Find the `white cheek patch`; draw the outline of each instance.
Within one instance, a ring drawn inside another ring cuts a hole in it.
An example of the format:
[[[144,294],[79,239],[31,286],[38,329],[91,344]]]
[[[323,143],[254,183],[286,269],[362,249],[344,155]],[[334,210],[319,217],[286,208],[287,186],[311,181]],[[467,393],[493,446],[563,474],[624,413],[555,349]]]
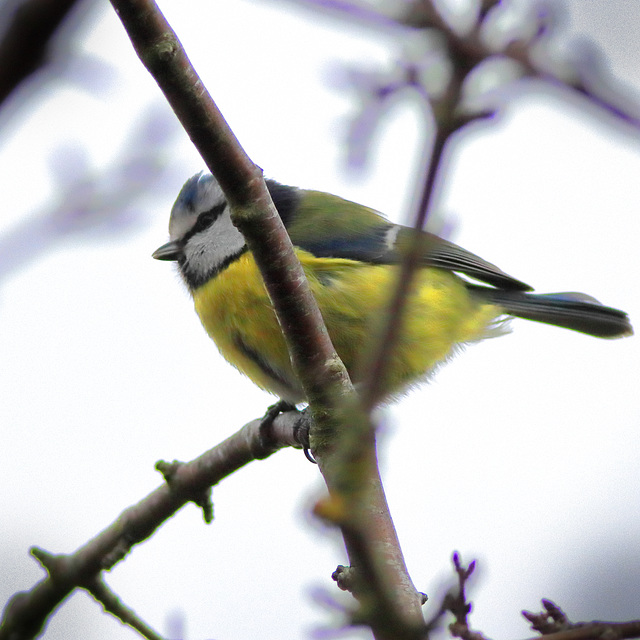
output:
[[[208,229],[195,235],[188,240],[185,249],[186,266],[188,270],[200,277],[204,277],[218,270],[219,267],[243,250],[245,243],[244,237],[232,223],[227,209]]]
[[[241,232],[232,224],[228,208],[203,235],[207,237],[209,244],[208,250],[213,254],[219,257],[219,262],[222,262],[236,253],[245,246],[245,240]]]

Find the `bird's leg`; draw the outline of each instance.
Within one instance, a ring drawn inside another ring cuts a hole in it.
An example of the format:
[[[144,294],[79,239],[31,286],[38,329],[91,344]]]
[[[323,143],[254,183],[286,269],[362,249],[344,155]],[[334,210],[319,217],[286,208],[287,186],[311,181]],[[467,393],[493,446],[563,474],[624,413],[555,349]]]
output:
[[[261,442],[264,449],[269,451],[272,447],[272,435],[271,430],[273,422],[279,414],[291,411],[298,411],[296,405],[282,399],[277,402],[268,408],[261,422],[259,429]],[[294,438],[301,446],[308,460],[314,463],[316,462],[313,458],[310,452],[309,437],[309,425],[307,420],[301,420],[300,424],[294,427]]]

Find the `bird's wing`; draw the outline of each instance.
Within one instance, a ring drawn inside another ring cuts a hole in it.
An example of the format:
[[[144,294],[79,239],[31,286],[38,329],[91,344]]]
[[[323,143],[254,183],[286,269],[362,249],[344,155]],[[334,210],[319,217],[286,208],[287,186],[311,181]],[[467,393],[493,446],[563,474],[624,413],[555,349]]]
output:
[[[509,275],[493,264],[466,250],[452,243],[432,234],[424,232],[422,236],[425,247],[423,254],[426,263],[432,266],[462,273],[472,278],[502,289],[525,291],[531,291],[533,287]],[[403,248],[409,245],[415,232],[411,229],[404,227],[398,232],[398,242],[395,252],[398,260]]]
[[[291,201],[278,203],[277,187],[270,186],[272,196],[287,228],[293,244],[319,257],[328,257],[348,259],[376,264],[398,264],[414,237],[415,230],[390,223],[376,211],[327,193],[311,191],[298,191],[298,199],[293,208]],[[438,268],[458,272],[472,278],[499,288],[524,291],[532,290],[530,286],[510,276],[494,265],[452,243],[423,231],[420,236],[424,246],[422,252],[424,264]]]

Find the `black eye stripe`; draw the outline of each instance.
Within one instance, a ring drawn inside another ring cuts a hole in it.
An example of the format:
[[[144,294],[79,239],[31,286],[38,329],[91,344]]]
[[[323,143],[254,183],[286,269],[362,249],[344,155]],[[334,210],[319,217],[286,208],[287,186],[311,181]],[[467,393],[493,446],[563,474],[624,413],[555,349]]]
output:
[[[224,211],[226,207],[226,203],[224,202],[215,206],[209,210],[199,215],[198,220],[196,224],[202,223],[206,226],[215,221]]]
[[[198,216],[197,221],[185,237],[185,240],[202,231],[209,227],[223,213],[226,208],[226,202],[219,203],[221,204],[216,205],[209,210],[202,213]]]

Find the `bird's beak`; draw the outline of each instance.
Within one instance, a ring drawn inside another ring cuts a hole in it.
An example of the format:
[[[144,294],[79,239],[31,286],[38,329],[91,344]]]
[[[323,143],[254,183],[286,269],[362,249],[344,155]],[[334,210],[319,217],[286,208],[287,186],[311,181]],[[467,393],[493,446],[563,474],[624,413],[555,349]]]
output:
[[[171,241],[156,249],[151,256],[155,259],[169,261],[178,261],[183,254],[183,251],[181,243],[177,241]]]

